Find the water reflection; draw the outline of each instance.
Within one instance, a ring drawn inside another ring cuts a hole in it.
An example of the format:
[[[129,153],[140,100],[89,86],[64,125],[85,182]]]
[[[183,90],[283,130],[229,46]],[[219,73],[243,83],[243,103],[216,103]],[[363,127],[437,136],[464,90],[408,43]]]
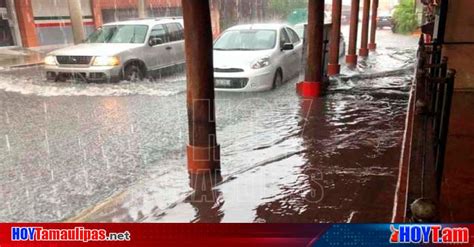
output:
[[[300,155],[301,158],[300,163],[288,163],[288,165],[293,167],[291,174],[292,179],[284,184],[280,184],[278,193],[270,196],[275,199],[260,205],[256,208],[256,221],[261,220],[272,223],[305,222],[314,222],[318,217],[315,210],[325,204],[320,204],[324,200],[325,192],[324,175],[321,170],[322,160],[322,154],[328,153],[325,150],[326,145],[319,145],[321,141],[331,138],[331,132],[325,119],[327,109],[325,97],[315,99],[302,99],[300,102],[300,121],[298,125],[301,131],[302,144],[305,150]]]

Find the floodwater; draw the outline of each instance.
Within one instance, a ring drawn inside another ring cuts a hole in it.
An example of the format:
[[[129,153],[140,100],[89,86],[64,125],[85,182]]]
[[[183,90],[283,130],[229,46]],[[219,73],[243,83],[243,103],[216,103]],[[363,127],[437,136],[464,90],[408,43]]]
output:
[[[218,143],[221,144],[223,181],[205,201],[196,199],[190,188],[186,167],[187,124],[185,98],[185,76],[180,74],[134,84],[127,83],[111,84],[56,83],[43,81],[40,68],[0,71],[0,221],[55,221],[71,219],[89,221],[230,222],[379,222],[391,220],[397,172],[415,49],[397,46],[381,48],[354,71],[344,70],[345,75],[333,81],[324,97],[311,101],[300,99],[295,93],[296,78],[274,91],[254,94],[238,94],[218,93],[216,101]]]

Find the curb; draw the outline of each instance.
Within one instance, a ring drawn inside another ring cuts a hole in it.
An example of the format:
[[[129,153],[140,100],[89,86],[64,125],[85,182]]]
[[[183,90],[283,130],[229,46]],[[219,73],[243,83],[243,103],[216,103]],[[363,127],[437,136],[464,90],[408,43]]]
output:
[[[12,69],[17,68],[24,68],[33,67],[37,66],[44,65],[44,62],[38,62],[36,63],[22,64],[18,65],[8,66],[6,67]]]

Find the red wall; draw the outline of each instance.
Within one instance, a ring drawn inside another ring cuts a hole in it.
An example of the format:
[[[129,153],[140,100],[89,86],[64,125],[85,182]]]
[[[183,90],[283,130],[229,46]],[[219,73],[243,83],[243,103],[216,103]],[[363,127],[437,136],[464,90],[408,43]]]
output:
[[[123,8],[136,8],[138,5],[138,0],[95,0],[94,2],[100,6],[100,8],[104,9]],[[147,5],[151,7],[177,7],[181,6],[181,0],[145,0]]]

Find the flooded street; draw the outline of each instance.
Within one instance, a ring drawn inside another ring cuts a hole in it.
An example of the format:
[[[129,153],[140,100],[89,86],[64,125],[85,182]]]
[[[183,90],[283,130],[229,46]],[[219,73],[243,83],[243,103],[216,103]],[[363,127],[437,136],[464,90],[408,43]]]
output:
[[[398,173],[399,159],[415,53],[416,37],[394,35],[388,30],[378,31],[380,48],[354,71],[344,68],[342,77],[333,79],[327,93],[323,98],[312,101],[299,99],[294,90],[300,78],[294,78],[274,91],[250,94],[217,93],[216,104],[218,142],[221,146],[223,183],[217,186],[209,201],[193,200],[187,174],[185,153],[188,136],[185,75],[180,73],[138,83],[96,84],[46,82],[41,68],[37,67],[0,71],[0,221],[51,221],[68,220],[79,215],[79,219],[89,221],[238,222],[387,222],[392,218],[393,199]]]

